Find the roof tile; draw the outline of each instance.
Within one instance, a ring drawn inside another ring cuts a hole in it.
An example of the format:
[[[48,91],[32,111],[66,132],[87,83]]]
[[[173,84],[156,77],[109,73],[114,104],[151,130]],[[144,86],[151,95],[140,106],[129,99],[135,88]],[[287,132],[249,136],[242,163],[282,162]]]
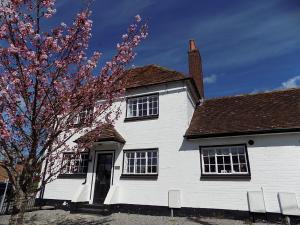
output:
[[[168,68],[161,67],[157,65],[146,65],[148,66],[139,67],[127,70],[124,75],[127,77],[127,83],[126,87],[127,89],[132,88],[134,88],[142,86],[158,84],[172,81],[183,80],[188,78],[182,73],[179,73],[179,72],[167,69]]]
[[[205,100],[203,104],[197,107],[192,118],[190,125],[185,135],[187,138],[191,138],[215,136],[222,136],[269,132],[275,132],[300,129],[300,89],[290,89],[288,90],[284,90],[265,93],[253,94],[212,99]]]
[[[125,143],[125,141],[124,139],[118,132],[114,127],[115,126],[108,124],[104,124],[106,125],[102,125],[99,129],[95,129],[87,133],[75,141],[78,142],[83,142],[89,139],[89,136],[97,137],[96,138],[95,142],[112,141],[118,142],[121,143]]]

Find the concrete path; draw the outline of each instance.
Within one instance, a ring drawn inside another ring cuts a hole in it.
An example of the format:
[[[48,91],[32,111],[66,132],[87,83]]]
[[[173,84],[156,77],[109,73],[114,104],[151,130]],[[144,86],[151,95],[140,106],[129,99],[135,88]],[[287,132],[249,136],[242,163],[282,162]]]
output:
[[[70,214],[69,212],[61,210],[41,210],[38,211],[26,213],[26,225],[236,225],[253,224],[249,221],[243,221],[223,219],[211,218],[180,217],[173,217],[175,218],[160,216],[154,216],[142,215],[119,213],[115,213],[108,216],[103,216],[80,214]],[[0,225],[4,225],[8,224],[9,216],[0,216]],[[266,225],[266,223],[255,223],[255,225]]]

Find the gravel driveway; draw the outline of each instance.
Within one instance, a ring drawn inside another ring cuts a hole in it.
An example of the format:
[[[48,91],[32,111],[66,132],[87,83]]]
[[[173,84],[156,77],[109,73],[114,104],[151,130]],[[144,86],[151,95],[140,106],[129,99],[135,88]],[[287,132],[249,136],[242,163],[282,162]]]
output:
[[[119,213],[115,213],[108,216],[103,216],[80,214],[70,214],[69,212],[61,210],[42,210],[38,211],[26,213],[26,225],[184,225],[234,225],[251,224],[250,222],[244,221],[210,218],[181,217],[173,217],[175,218],[160,216],[151,216],[131,214]],[[0,216],[0,225],[4,225],[8,224],[9,216]],[[266,225],[266,223],[254,223],[257,225]]]

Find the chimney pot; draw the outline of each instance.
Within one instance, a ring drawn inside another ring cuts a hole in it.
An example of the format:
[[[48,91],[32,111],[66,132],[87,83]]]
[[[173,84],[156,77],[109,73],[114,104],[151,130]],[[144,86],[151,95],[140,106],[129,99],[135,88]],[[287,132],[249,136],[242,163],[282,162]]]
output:
[[[198,49],[197,48],[196,45],[195,40],[189,40],[189,51],[193,51]]]

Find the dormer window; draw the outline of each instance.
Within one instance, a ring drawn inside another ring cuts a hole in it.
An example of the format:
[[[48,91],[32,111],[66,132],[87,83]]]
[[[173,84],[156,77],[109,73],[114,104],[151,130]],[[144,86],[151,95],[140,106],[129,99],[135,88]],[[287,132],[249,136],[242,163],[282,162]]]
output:
[[[135,119],[157,118],[159,113],[159,95],[157,94],[154,94],[150,95],[143,96],[128,98],[127,101],[127,112],[126,119],[130,120]]]

